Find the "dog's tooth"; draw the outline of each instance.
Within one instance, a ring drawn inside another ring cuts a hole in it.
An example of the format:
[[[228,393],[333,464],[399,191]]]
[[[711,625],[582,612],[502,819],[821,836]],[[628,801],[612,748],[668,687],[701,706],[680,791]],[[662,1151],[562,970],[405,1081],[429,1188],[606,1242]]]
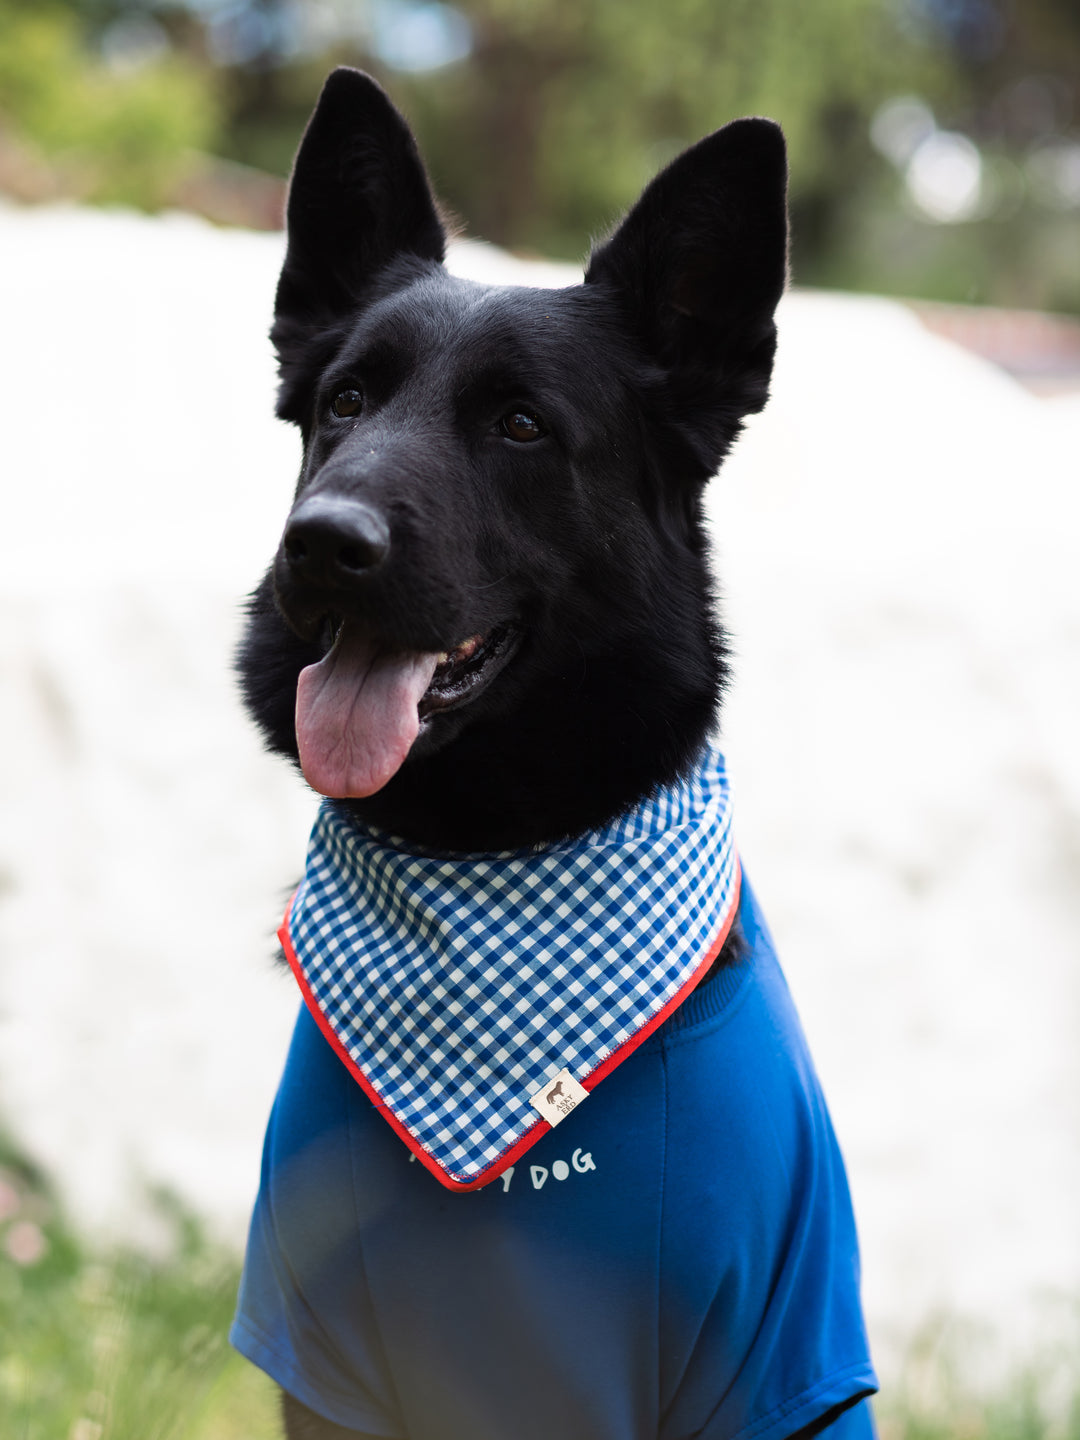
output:
[[[449,658],[449,653],[445,651],[438,653],[436,660],[437,664],[444,664],[448,662]]]

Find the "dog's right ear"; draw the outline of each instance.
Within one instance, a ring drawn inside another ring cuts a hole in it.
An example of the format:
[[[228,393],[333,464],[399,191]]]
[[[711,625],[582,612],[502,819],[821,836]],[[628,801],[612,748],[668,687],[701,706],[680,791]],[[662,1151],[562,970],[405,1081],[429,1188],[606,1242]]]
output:
[[[415,140],[406,122],[377,82],[362,72],[342,66],[329,75],[301,141],[290,181],[287,209],[288,246],[276,293],[275,320],[271,335],[279,354],[283,384],[278,409],[283,418],[297,420],[296,373],[301,353],[308,349],[314,332],[339,322],[363,297],[373,278],[390,261],[404,254],[441,263],[445,252],[445,234]]]

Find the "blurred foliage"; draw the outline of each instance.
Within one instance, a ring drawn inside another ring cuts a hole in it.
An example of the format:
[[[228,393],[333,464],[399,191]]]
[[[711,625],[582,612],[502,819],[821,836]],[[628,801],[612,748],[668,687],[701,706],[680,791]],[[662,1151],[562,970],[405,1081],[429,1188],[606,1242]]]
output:
[[[400,77],[395,85],[423,136],[425,151],[444,192],[487,236],[556,254],[580,255],[584,238],[604,229],[633,198],[658,165],[731,116],[763,113],[779,120],[789,135],[796,227],[801,233],[829,203],[827,197],[851,182],[873,159],[864,118],[888,87],[941,89],[946,79],[932,52],[902,39],[879,0],[819,0],[803,7],[786,0],[676,0],[628,5],[621,0],[539,0],[467,0],[462,6],[474,24],[475,49],[469,63],[426,77]]]
[[[214,144],[219,133],[215,78],[206,66],[171,51],[155,63],[127,71],[93,54],[85,42],[83,26],[74,9],[48,0],[0,0],[0,123],[37,157],[56,169],[57,188],[100,203],[125,203],[154,209],[166,200],[189,161],[190,152]]]
[[[78,179],[79,193],[154,207],[175,194],[178,169],[193,148],[283,176],[324,75],[334,63],[356,64],[375,72],[412,120],[442,198],[472,232],[517,250],[577,258],[633,199],[647,178],[680,148],[734,115],[765,112],[784,124],[792,154],[793,271],[796,281],[945,299],[1080,310],[1080,4],[1073,0],[680,0],[380,0],[0,0],[0,123]],[[886,156],[871,134],[881,107],[903,95],[917,96],[937,130],[981,167],[979,202],[942,219],[919,207],[907,156]],[[457,48],[411,61],[399,38],[420,22],[452,29]]]
[[[239,1266],[234,1255],[210,1243],[197,1223],[166,1195],[155,1201],[162,1232],[153,1257],[133,1247],[91,1247],[72,1233],[40,1172],[0,1139],[0,1433],[8,1440],[247,1440],[278,1435],[276,1392],[267,1379],[228,1348],[226,1338],[235,1300]]]
[[[995,1348],[988,1334],[978,1326],[943,1314],[929,1319],[910,1343],[897,1381],[875,1402],[881,1440],[1080,1440],[1080,1305],[1062,1296],[1046,1300],[1043,1317],[1045,1332],[1035,1358],[1019,1368],[990,1361]],[[980,1383],[973,1380],[973,1372],[993,1377]]]

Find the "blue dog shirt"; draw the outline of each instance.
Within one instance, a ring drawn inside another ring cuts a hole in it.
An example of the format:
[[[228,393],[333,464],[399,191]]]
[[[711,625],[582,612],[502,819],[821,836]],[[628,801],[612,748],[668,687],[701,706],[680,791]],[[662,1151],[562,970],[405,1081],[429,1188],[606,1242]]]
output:
[[[301,1011],[267,1134],[261,1187],[252,1223],[233,1344],[312,1410],[348,1429],[403,1440],[779,1440],[834,1415],[836,1440],[869,1440],[874,1431],[865,1397],[876,1389],[861,1315],[856,1237],[843,1165],[800,1027],[753,895],[744,881],[738,907],[748,953],[691,993],[585,1100],[488,1185],[454,1194],[416,1160],[350,1073],[307,1009]]]

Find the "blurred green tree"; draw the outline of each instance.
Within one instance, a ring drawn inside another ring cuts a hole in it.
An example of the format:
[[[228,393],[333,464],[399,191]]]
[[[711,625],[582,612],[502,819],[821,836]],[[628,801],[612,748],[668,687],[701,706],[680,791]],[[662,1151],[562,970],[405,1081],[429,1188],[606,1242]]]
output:
[[[90,47],[76,7],[43,0],[0,0],[0,126],[9,146],[18,146],[25,165],[39,172],[38,186],[104,203],[126,203],[153,209],[168,199],[193,152],[213,146],[219,135],[220,116],[211,69],[175,52],[105,56]]]
[[[414,119],[441,190],[480,233],[501,243],[566,255],[580,255],[586,237],[606,228],[656,168],[687,144],[736,115],[766,114],[783,123],[791,149],[795,230],[811,249],[826,243],[835,197],[879,163],[868,141],[869,118],[882,96],[909,89],[935,94],[948,84],[948,67],[934,48],[903,32],[882,0],[816,0],[815,5],[794,5],[786,0],[579,0],[459,0],[474,30],[474,50],[466,62],[428,75],[393,77],[392,87]]]

